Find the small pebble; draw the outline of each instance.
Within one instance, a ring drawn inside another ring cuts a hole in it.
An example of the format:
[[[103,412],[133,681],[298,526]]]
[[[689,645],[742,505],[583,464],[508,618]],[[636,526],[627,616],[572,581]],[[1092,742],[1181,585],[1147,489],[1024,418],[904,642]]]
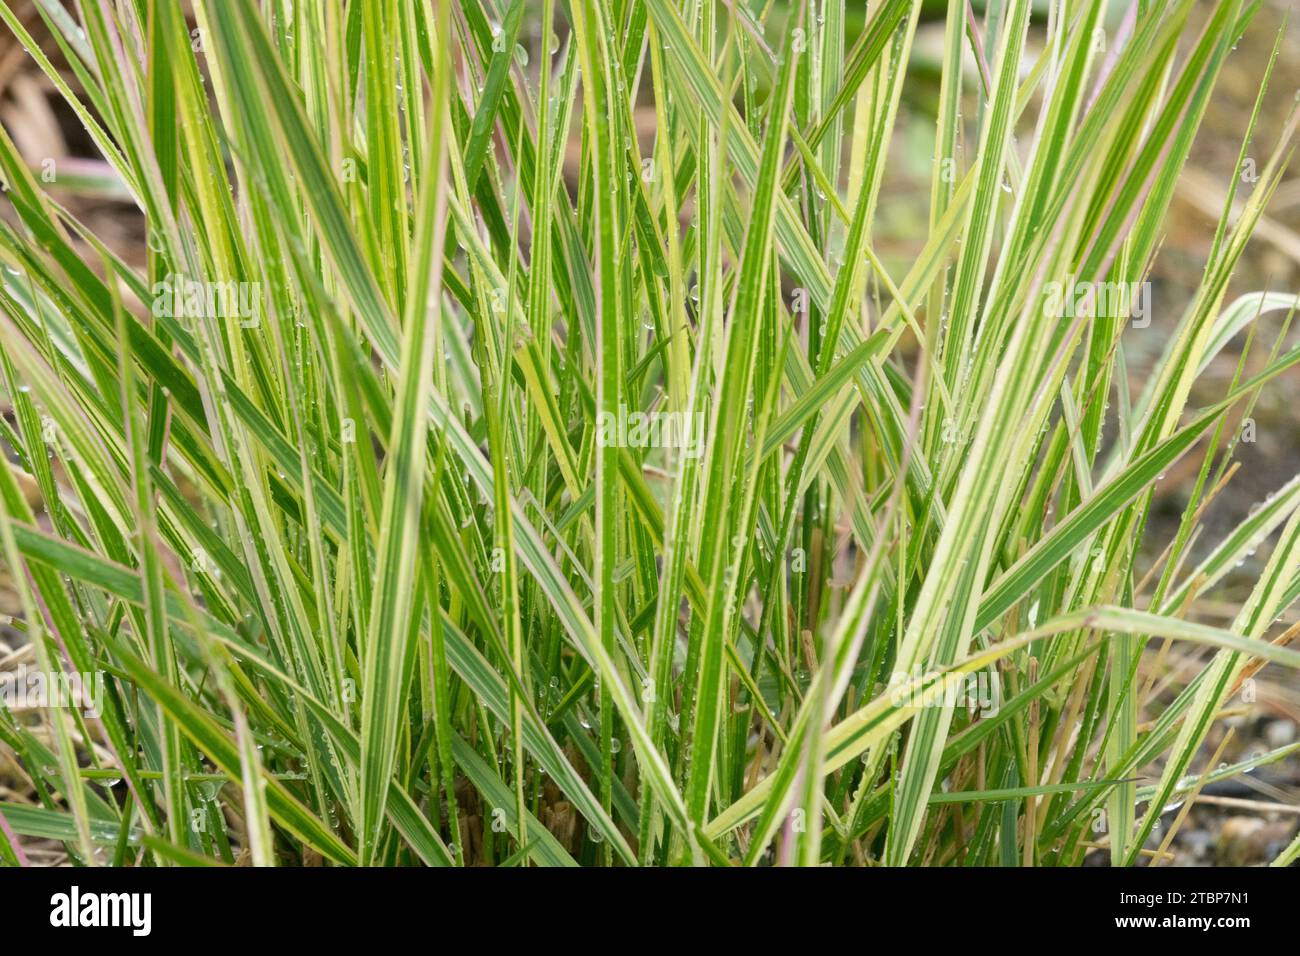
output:
[[[1265,737],[1271,750],[1287,746],[1295,741],[1297,736],[1297,726],[1294,721],[1283,719],[1270,722],[1265,729]]]
[[[1273,821],[1266,821],[1257,817],[1235,816],[1225,820],[1216,845],[1216,860],[1219,865],[1232,866],[1242,866],[1269,862],[1285,847],[1295,832],[1295,821],[1290,819]]]

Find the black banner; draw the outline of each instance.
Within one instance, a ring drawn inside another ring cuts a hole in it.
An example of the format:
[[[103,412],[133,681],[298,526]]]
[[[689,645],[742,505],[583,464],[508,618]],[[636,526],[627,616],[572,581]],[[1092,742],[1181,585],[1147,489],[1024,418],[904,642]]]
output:
[[[441,934],[471,932],[497,942],[518,935],[544,939],[568,913],[579,922],[588,944],[608,930],[611,940],[626,940],[628,928],[643,919],[647,934],[669,919],[732,934],[767,925],[831,935],[854,927],[868,939],[875,925],[892,938],[914,919],[917,943],[1009,933],[1024,941],[1198,934],[1219,944],[1262,929],[1278,933],[1294,928],[1296,888],[1293,871],[1264,869],[890,870],[885,869],[751,870],[570,870],[543,874],[534,870],[470,870],[38,869],[0,869],[0,897],[5,929],[16,939],[75,937],[81,942],[112,940],[116,944],[248,943],[281,925],[297,943],[341,944],[353,939],[374,942],[377,932],[413,932],[426,925]]]

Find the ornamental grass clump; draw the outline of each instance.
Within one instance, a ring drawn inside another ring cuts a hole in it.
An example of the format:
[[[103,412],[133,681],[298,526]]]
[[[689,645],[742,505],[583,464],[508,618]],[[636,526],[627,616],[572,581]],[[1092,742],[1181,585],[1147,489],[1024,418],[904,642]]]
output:
[[[1249,69],[1261,89],[1215,201],[1218,214],[1183,302],[1152,284],[1176,191],[1231,50],[1254,26],[1260,2],[847,3],[843,0],[389,0],[36,1],[34,17],[5,0],[0,15],[92,152],[71,182],[0,132],[0,389],[7,406],[0,432],[0,556],[13,595],[0,740],[13,774],[0,800],[0,861],[26,864],[51,847],[76,864],[605,865],[1079,865],[1093,852],[1120,866],[1160,862],[1201,788],[1296,755],[1292,742],[1224,763],[1215,749],[1224,716],[1249,703],[1258,671],[1300,665],[1289,614],[1300,594],[1300,480],[1290,480],[1222,532],[1205,521],[1234,492],[1242,419],[1300,363],[1288,333],[1297,298],[1282,288],[1240,288],[1232,279],[1290,162],[1296,114],[1264,116],[1284,31]],[[905,127],[926,134],[922,211],[902,237],[891,214]],[[140,236],[129,248],[82,215],[87,190],[114,196]]]

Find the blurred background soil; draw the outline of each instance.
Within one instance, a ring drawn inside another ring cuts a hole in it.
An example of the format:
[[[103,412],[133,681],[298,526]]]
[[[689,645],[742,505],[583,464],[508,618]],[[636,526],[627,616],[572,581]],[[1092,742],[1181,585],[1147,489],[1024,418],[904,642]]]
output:
[[[1267,0],[1229,59],[1176,194],[1152,275],[1152,325],[1128,330],[1125,341],[1134,396],[1198,286],[1264,68],[1287,12],[1285,0]],[[7,27],[0,25],[0,121],[35,171],[52,158],[71,188],[53,184],[56,197],[117,254],[140,267],[146,262],[145,227],[137,208],[123,201],[84,130]],[[1176,836],[1167,865],[1249,865],[1267,861],[1292,839],[1300,823],[1300,761],[1293,756],[1247,776],[1205,789]],[[926,228],[933,145],[938,59],[943,43],[942,5],[927,1],[910,66],[916,77],[902,103],[873,240],[892,275],[902,276],[920,248]],[[1300,471],[1300,369],[1292,369],[1264,389],[1254,410],[1256,441],[1237,445],[1238,471],[1206,515],[1197,551],[1211,547],[1265,497]],[[1256,675],[1257,699],[1235,706],[1236,715],[1216,724],[1201,762],[1207,762],[1231,730],[1218,762],[1230,763],[1295,742],[1300,724],[1300,675],[1271,666]],[[1300,177],[1293,162],[1234,275],[1227,301],[1250,291],[1300,292]],[[1249,155],[1262,170],[1300,92],[1300,23],[1286,26],[1280,54]],[[1192,454],[1166,476],[1147,534],[1147,561],[1153,561],[1174,534],[1201,459]],[[1199,619],[1225,625],[1259,573],[1270,549],[1265,546],[1197,606]],[[10,569],[0,560],[0,671],[22,670],[32,658],[21,633],[9,624],[20,613]],[[1235,374],[1245,334],[1222,352],[1199,381],[1191,403],[1202,406],[1220,398]],[[0,800],[32,800],[32,783],[0,746]],[[1261,368],[1280,331],[1285,312],[1263,315],[1246,366],[1248,374]],[[1154,677],[1189,678],[1209,655],[1202,651],[1173,648]],[[31,0],[10,0],[10,5],[55,63],[63,63]],[[62,848],[53,842],[23,841],[32,862],[62,863]],[[653,108],[647,99],[636,115],[643,148],[649,148],[655,133]],[[524,44],[536,50],[541,36],[525,27]],[[0,393],[0,413],[13,420],[9,400]],[[1107,854],[1099,850],[1087,862],[1105,866]],[[75,88],[77,78],[65,68],[64,79]],[[11,209],[0,203],[0,215],[12,217]],[[1285,345],[1300,341],[1293,329]],[[962,112],[974,116],[973,100]]]

